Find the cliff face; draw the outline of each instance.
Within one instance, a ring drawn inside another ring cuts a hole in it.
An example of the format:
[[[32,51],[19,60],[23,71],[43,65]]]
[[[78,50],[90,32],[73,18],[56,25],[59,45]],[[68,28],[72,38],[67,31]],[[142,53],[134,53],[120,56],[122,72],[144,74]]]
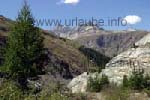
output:
[[[107,56],[111,57],[115,56],[120,53],[134,46],[134,43],[141,39],[141,38],[147,34],[147,32],[141,31],[135,31],[133,32],[125,31],[123,32],[124,31],[116,33],[110,32],[106,34],[95,35],[87,37],[83,37],[76,40],[79,41],[79,42],[87,47],[94,48],[101,53],[103,53]]]
[[[66,27],[60,26],[62,27],[57,27],[54,31],[55,35],[57,35],[57,36],[73,40],[78,42],[82,45],[86,46],[88,48],[93,48],[103,54],[104,54],[109,57],[113,57],[122,52],[129,49],[129,48],[133,47],[135,43],[149,33],[146,31],[134,30],[134,31],[129,30],[121,31],[109,31],[102,29],[101,29],[97,26],[83,26],[85,25],[73,28]]]

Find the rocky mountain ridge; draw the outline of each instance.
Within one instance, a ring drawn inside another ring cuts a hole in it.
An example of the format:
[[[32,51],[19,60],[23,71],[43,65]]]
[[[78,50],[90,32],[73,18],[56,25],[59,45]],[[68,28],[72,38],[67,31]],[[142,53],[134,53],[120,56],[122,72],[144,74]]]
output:
[[[115,56],[120,53],[126,50],[128,50],[128,48],[133,48],[131,47],[135,46],[135,43],[148,34],[148,31],[137,30],[131,31],[132,30],[115,31],[111,31],[105,30],[96,26],[88,26],[85,25],[81,26],[73,28],[61,26],[62,27],[57,27],[54,31],[55,35],[58,35],[56,36],[61,37],[73,40],[78,42],[82,45],[83,45],[88,48],[92,48],[101,53],[107,55],[105,56],[111,57]]]

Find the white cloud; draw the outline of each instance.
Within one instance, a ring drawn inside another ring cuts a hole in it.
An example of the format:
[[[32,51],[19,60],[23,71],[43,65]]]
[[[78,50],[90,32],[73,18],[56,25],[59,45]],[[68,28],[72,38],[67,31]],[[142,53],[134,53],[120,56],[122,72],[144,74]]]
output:
[[[140,19],[142,18],[136,15],[129,15],[124,18],[124,20],[125,20],[127,24],[131,24],[131,25],[135,24],[139,22],[141,22],[142,19]]]
[[[64,4],[62,3],[67,4],[76,4],[80,2],[80,0],[59,0],[61,1],[56,4]]]
[[[79,3],[79,0],[64,0],[64,3],[69,4],[75,4]]]

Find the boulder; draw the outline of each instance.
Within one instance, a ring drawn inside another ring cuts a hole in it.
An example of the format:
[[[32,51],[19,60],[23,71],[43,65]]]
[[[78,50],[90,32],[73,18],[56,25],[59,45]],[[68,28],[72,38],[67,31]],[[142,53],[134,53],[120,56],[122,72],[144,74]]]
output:
[[[72,93],[85,93],[87,90],[87,82],[89,77],[93,77],[93,78],[97,76],[97,74],[99,78],[100,77],[103,75],[100,73],[101,74],[97,73],[93,73],[87,74],[89,73],[85,72],[84,73],[80,75],[75,78],[73,78],[71,82],[68,84],[68,88],[70,89]]]
[[[70,89],[72,93],[82,93],[86,92],[87,88],[87,82],[88,76],[87,72],[84,72],[84,73],[80,75],[75,78],[68,84],[68,88]]]

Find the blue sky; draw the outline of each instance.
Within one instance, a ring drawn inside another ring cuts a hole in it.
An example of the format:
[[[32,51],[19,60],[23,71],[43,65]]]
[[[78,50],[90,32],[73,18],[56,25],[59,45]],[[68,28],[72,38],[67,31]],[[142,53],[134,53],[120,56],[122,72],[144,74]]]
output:
[[[121,17],[123,18],[129,15],[132,15],[140,17],[142,19],[137,23],[135,23],[131,25],[125,26],[112,26],[114,27],[108,26],[106,26],[103,28],[115,30],[124,29],[131,27],[138,29],[146,30],[150,30],[150,0],[73,0],[72,4],[70,1],[72,0],[27,0],[32,10],[33,14],[36,19],[72,19],[76,17],[84,19],[89,19],[92,17],[99,19],[116,18]],[[1,0],[0,7],[0,15],[4,15],[4,16],[9,18],[14,19],[17,17],[17,14],[23,3],[23,0]],[[50,29],[50,27],[43,26],[43,28],[48,29]]]

